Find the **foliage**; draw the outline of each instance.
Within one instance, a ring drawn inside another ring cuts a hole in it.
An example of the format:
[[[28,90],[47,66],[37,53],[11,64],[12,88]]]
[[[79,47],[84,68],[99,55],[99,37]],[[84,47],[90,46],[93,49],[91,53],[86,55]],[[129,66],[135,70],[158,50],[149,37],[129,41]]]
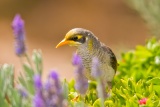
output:
[[[122,54],[122,60],[120,61],[120,65],[118,68],[119,72],[115,78],[115,81],[114,86],[112,90],[113,94],[113,98],[112,101],[116,101],[116,99],[122,100],[120,102],[118,101],[117,103],[121,105],[134,106],[138,106],[138,100],[142,99],[143,98],[147,98],[147,102],[146,106],[159,106],[160,88],[160,82],[159,84],[160,78],[160,67],[159,69],[160,63],[160,42],[153,38],[147,42],[145,46],[140,46],[142,45],[137,46],[136,49]],[[116,104],[116,102],[113,103]]]
[[[154,38],[148,41],[145,46],[137,46],[136,49],[122,54],[122,59],[119,63],[118,72],[114,79],[113,83],[113,87],[110,93],[110,97],[105,100],[104,105],[110,107],[121,107],[125,106],[129,107],[144,106],[160,106],[160,75],[159,71],[160,61],[160,42]],[[0,67],[0,92],[1,90],[0,97],[1,99],[0,104],[4,107],[8,107],[12,105],[14,107],[29,107],[33,106],[33,100],[36,90],[34,84],[34,78],[33,80],[34,75],[39,74],[41,75],[42,69],[42,62],[41,51],[34,51],[32,58],[33,62],[31,66],[31,60],[25,56],[26,60],[27,61],[23,62],[24,74],[19,76],[17,83],[14,83],[14,79],[13,77],[14,71],[14,67],[11,65],[5,64]],[[89,82],[89,86],[88,90],[85,95],[81,95],[76,91],[75,86],[75,81],[73,80],[69,82],[65,80],[60,82],[63,90],[64,98],[66,102],[67,107],[81,107],[85,106],[92,107],[100,107],[100,100],[96,91],[97,83],[96,81]],[[139,101],[144,98],[146,98],[145,103],[139,103]]]

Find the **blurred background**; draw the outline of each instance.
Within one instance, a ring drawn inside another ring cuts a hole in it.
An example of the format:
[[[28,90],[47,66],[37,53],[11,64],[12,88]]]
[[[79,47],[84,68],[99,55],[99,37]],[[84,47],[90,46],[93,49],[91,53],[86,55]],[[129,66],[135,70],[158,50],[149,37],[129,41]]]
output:
[[[73,28],[80,27],[87,29],[93,32],[98,38],[112,49],[116,55],[118,59],[120,59],[121,53],[134,48],[138,44],[144,44],[147,39],[151,37],[151,34],[148,27],[147,19],[143,17],[138,10],[138,5],[134,5],[134,0],[128,0],[127,2],[124,0],[31,0],[0,0],[0,65],[6,63],[15,65],[16,76],[22,70],[19,58],[15,55],[14,50],[14,39],[13,32],[11,28],[11,24],[15,14],[19,13],[25,22],[26,37],[26,41],[28,53],[31,56],[33,49],[42,49],[44,68],[43,74],[45,79],[46,74],[48,74],[51,69],[55,69],[60,74],[61,78],[65,78],[69,79],[73,78],[74,73],[73,72],[74,68],[71,63],[72,56],[76,49],[77,48],[66,46],[56,49],[55,47],[63,38],[68,31]]]

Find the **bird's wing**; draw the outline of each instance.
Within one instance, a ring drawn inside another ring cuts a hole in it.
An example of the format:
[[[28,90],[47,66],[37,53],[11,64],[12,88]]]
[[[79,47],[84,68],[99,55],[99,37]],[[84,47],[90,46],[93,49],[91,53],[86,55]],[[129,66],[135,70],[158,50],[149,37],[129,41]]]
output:
[[[118,66],[117,60],[115,55],[110,48],[104,45],[102,45],[102,49],[103,49],[105,53],[106,51],[110,58],[110,63],[112,67],[116,72],[117,68],[117,64]]]

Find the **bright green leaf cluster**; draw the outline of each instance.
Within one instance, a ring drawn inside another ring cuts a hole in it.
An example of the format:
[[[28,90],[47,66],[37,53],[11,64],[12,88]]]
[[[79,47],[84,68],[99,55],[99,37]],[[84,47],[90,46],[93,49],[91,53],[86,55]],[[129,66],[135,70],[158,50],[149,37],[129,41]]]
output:
[[[159,64],[160,58],[159,60],[160,54],[160,42],[154,38],[146,42],[148,43],[144,46],[137,46],[136,49],[122,54],[122,59],[119,63],[118,72],[116,76],[115,75],[114,86],[112,92],[113,94],[111,98],[112,104],[108,103],[108,105],[113,105],[113,104],[118,106],[123,105],[129,107],[135,107],[139,105],[138,101],[143,98],[147,98],[147,102],[146,106],[153,106],[155,107],[160,106],[160,71],[160,62]]]
[[[160,71],[159,73],[160,67],[159,69],[160,63],[160,42],[153,38],[147,42],[145,46],[137,46],[135,50],[130,51],[124,54],[123,52],[122,56],[122,60],[120,62],[120,66],[118,68],[119,74],[117,76],[118,78],[122,78],[122,79],[126,78],[130,78],[131,77],[135,79],[136,81],[136,82],[141,79],[154,78],[152,77],[160,76]]]

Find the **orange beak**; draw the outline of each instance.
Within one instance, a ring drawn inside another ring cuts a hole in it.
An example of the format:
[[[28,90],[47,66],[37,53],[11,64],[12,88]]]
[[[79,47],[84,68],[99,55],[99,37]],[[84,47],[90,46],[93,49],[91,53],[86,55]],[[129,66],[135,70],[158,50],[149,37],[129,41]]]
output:
[[[60,47],[64,45],[76,46],[77,43],[71,40],[67,40],[64,38],[56,47],[56,48]]]
[[[68,41],[65,39],[64,39],[59,43],[58,44],[56,47],[57,48],[61,46],[69,44],[70,41]]]

